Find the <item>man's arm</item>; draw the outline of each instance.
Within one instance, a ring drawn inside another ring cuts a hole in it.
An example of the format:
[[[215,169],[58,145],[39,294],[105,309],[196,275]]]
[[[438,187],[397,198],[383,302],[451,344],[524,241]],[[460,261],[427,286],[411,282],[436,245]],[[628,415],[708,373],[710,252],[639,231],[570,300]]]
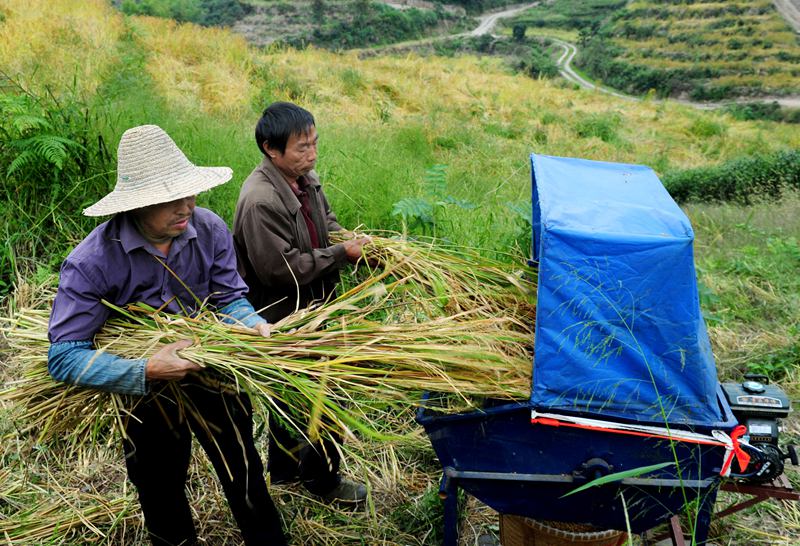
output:
[[[200,370],[201,366],[184,359],[177,355],[177,351],[192,345],[191,340],[182,340],[166,345],[148,359],[127,359],[101,351],[93,349],[91,341],[65,341],[52,343],[48,352],[48,371],[56,381],[123,394],[143,395],[149,392],[149,380],[170,380],[181,379],[190,371]]]
[[[48,333],[51,344],[48,354],[48,369],[52,377],[58,381],[125,394],[146,394],[148,390],[147,380],[181,378],[189,371],[201,368],[197,365],[179,357],[175,351],[188,346],[191,342],[181,341],[165,346],[149,359],[129,359],[94,349],[91,342],[110,314],[110,309],[101,301],[109,297],[101,275],[89,265],[73,261],[68,258],[62,267],[59,287],[54,301]]]
[[[48,352],[48,370],[52,377],[58,381],[122,394],[143,395],[149,393],[149,381],[182,379],[188,372],[200,370],[200,366],[180,357],[176,352],[191,345],[191,340],[182,340],[165,346],[148,359],[126,359],[106,352],[93,349],[91,340],[81,340],[79,341],[64,341],[52,343]],[[224,322],[240,324],[253,329],[265,337],[269,337],[270,332],[268,323],[256,313],[251,304],[246,299],[241,298],[219,310]]]
[[[90,340],[66,341],[52,343],[48,352],[48,371],[56,381],[124,394],[144,395],[148,392],[145,370],[147,359],[125,359],[105,352],[94,350]]]

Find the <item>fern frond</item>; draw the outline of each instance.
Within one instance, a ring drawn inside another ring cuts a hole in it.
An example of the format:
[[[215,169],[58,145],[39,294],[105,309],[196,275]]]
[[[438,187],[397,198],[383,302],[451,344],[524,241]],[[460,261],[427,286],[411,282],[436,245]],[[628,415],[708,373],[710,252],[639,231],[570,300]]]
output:
[[[35,136],[25,140],[25,148],[34,150],[40,157],[60,170],[69,154],[70,148],[83,148],[80,144],[70,139],[56,135],[46,134]]]
[[[447,172],[448,165],[444,164],[435,164],[426,170],[423,181],[423,186],[426,192],[429,196],[441,199],[447,195],[446,170]]]
[[[31,130],[35,130],[52,131],[52,124],[44,117],[27,112],[24,112],[11,116],[11,124],[21,135]]]
[[[20,170],[23,170],[36,162],[37,158],[36,154],[30,150],[25,150],[16,157],[9,166],[6,172],[6,176],[9,177],[14,173]]]
[[[12,116],[30,113],[31,105],[27,97],[13,94],[4,93],[0,93],[0,113],[2,113],[5,118],[10,119]]]
[[[433,205],[426,200],[418,198],[410,198],[404,198],[394,204],[392,211],[392,216],[401,216],[403,220],[409,223],[419,222],[425,225],[430,225],[434,223],[434,216]]]

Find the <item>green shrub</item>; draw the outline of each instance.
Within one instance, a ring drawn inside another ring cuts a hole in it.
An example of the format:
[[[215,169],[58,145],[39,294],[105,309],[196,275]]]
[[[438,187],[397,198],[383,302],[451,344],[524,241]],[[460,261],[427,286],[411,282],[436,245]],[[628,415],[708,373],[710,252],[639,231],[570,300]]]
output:
[[[701,101],[718,101],[735,95],[735,89],[730,84],[710,84],[706,85],[700,84],[696,84],[690,92],[690,96],[692,100]]]
[[[201,12],[198,23],[205,26],[230,26],[250,13],[253,9],[251,5],[243,3],[237,0],[200,0]]]
[[[614,142],[618,140],[617,130],[623,121],[621,117],[617,112],[610,113],[590,114],[579,118],[575,124],[575,130],[578,135],[583,138],[588,138],[595,137],[605,142]]]
[[[113,171],[113,160],[97,127],[102,112],[70,95],[57,98],[51,95],[37,96],[27,91],[18,94],[0,93],[0,218],[7,232],[2,234],[6,244],[0,249],[0,297],[8,292],[18,272],[30,272],[44,263],[56,270],[71,245],[82,237],[96,224],[96,220],[81,216],[79,212],[107,191]]]
[[[237,0],[123,0],[119,8],[126,14],[155,16],[165,18],[169,18],[182,22],[191,22],[207,26],[229,26],[249,13],[253,8],[248,4],[244,4]]]
[[[789,150],[766,155],[757,155],[735,159],[716,166],[691,169],[669,173],[663,178],[664,185],[674,199],[679,202],[701,201],[706,202],[732,202],[746,204],[764,200],[778,200],[787,189],[800,190],[800,150]]]
[[[122,0],[121,9],[124,13],[132,15],[145,15],[166,18],[171,18],[181,22],[197,22],[201,15],[200,0]]]
[[[539,46],[533,45],[527,58],[522,60],[517,63],[516,68],[520,71],[533,78],[553,78],[559,75],[559,71],[558,66],[552,58]]]
[[[723,136],[727,131],[727,126],[719,121],[703,117],[704,118],[698,118],[694,120],[690,128],[690,132],[694,135],[703,138],[707,138],[715,136]]]
[[[412,8],[405,10],[399,10],[383,4],[371,3],[365,9],[356,11],[353,20],[330,20],[313,31],[311,41],[318,46],[333,49],[343,49],[392,43],[410,39],[422,37],[426,31],[438,25],[440,20],[449,17],[445,12]],[[292,45],[302,45],[303,38],[287,40]]]
[[[759,102],[740,104],[734,104],[726,106],[723,110],[735,119],[744,121],[761,120],[765,120],[789,123],[800,123],[800,109],[782,108],[780,104],[776,101],[770,102]]]
[[[531,27],[551,27],[578,30],[591,28],[594,33],[605,18],[624,7],[627,2],[623,0],[572,0],[568,2],[541,2],[537,5],[527,10],[520,15],[507,21],[505,25],[514,25],[519,24]]]

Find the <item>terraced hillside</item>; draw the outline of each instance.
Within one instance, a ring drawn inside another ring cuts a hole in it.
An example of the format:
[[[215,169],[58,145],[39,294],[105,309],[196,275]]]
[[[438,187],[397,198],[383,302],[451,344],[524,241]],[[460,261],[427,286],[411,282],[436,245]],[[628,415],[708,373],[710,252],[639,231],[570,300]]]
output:
[[[770,0],[683,1],[677,0],[636,0],[614,15],[600,28],[592,33],[577,63],[594,77],[616,88],[635,93],[645,93],[652,89],[662,96],[682,96],[698,100],[716,100],[734,97],[757,97],[794,95],[800,93],[800,46],[797,36]]]

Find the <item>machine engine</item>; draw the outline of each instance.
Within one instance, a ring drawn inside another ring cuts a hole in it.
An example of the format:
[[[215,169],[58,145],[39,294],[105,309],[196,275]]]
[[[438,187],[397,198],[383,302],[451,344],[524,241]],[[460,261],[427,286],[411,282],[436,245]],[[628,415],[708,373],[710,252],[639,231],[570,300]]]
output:
[[[783,473],[785,459],[789,459],[795,465],[799,464],[795,446],[788,444],[786,453],[780,450],[779,437],[782,430],[781,419],[787,417],[791,410],[790,400],[787,395],[779,386],[770,384],[766,375],[746,374],[742,383],[723,383],[722,387],[733,413],[739,422],[748,429],[744,439],[758,451],[751,453],[751,460],[741,477],[744,481],[755,483],[763,483],[772,481]]]

